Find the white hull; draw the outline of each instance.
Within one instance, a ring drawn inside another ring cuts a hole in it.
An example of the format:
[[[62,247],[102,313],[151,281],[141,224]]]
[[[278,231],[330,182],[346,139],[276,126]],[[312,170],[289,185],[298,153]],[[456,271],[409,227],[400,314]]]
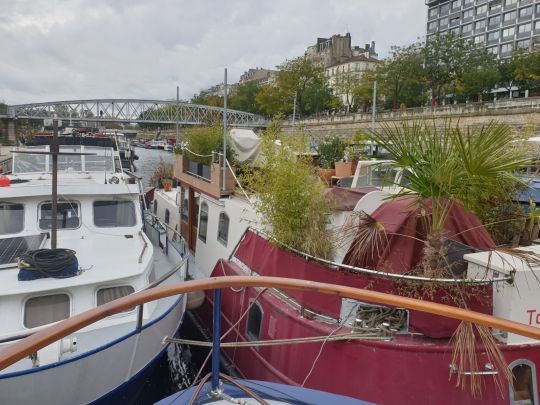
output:
[[[106,345],[67,360],[34,369],[8,374],[0,375],[0,402],[6,404],[32,404],[36,403],[47,404],[79,404],[88,403],[104,397],[116,390],[125,388],[128,383],[163,353],[167,346],[162,343],[164,336],[174,336],[181,323],[185,309],[185,296],[181,296],[159,317],[144,325],[139,334],[135,330],[135,324],[132,332],[122,336]]]

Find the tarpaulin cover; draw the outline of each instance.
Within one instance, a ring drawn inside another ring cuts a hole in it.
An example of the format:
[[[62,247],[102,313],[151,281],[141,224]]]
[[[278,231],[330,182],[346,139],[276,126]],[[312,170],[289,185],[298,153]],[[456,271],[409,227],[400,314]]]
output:
[[[386,237],[377,250],[379,254],[372,256],[368,255],[367,260],[362,261],[353,257],[352,248],[347,252],[343,263],[361,267],[370,268],[393,273],[404,274],[416,267],[422,258],[422,253],[429,228],[429,220],[431,213],[431,200],[421,206],[417,204],[415,197],[404,197],[385,202],[370,215],[385,228]],[[457,204],[453,204],[449,211],[442,236],[479,250],[492,250],[496,245],[489,234],[475,215],[467,212]]]
[[[234,128],[230,130],[231,146],[236,154],[236,160],[241,163],[244,162],[253,162],[258,158],[261,139],[253,130]]]
[[[378,190],[378,188],[374,187],[353,188],[341,187],[333,187],[331,188],[327,188],[324,192],[325,199],[329,202],[332,209],[339,211],[352,211],[360,199],[370,192]]]

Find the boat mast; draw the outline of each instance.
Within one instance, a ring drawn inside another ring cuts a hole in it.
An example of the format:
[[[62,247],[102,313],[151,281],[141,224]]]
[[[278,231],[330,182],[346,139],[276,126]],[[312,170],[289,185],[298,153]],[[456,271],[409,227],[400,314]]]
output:
[[[226,155],[227,145],[227,92],[228,94],[227,87],[227,68],[225,68],[224,73],[224,97],[223,120],[223,165],[222,169],[223,173],[222,184],[222,191],[224,192],[226,189],[226,179],[227,159]]]
[[[373,135],[375,131],[376,106],[377,96],[377,81],[374,81],[373,93],[372,110],[371,131]],[[373,143],[371,140],[370,145],[370,155],[373,155],[374,148],[373,147]]]
[[[52,193],[51,216],[51,249],[57,249],[57,192],[58,168],[58,156],[59,152],[58,129],[58,123],[57,119],[53,119],[53,136],[50,148],[50,150],[52,157]]]

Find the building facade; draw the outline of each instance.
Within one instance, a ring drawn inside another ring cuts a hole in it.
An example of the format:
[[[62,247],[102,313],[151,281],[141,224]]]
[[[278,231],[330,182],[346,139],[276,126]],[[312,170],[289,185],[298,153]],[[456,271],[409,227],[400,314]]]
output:
[[[354,86],[354,84],[358,82],[364,73],[376,67],[379,62],[380,61],[372,57],[367,57],[363,54],[354,56],[344,62],[334,64],[326,68],[326,75],[329,85],[332,89],[334,94],[340,98],[344,106],[348,109],[351,107],[354,101],[351,91]]]
[[[330,38],[317,38],[317,44],[308,47],[305,53],[305,58],[311,61],[315,64],[322,67],[327,68],[336,64],[343,63],[352,58],[358,56],[363,55],[367,57],[376,58],[378,56],[375,50],[375,44],[374,40],[371,44],[366,44],[364,48],[357,46],[353,47],[350,33],[347,33],[343,36],[339,34],[331,36]]]
[[[436,34],[451,32],[471,40],[476,44],[483,47],[495,54],[500,58],[505,58],[511,56],[513,51],[519,48],[529,50],[536,46],[540,46],[540,0],[425,0],[428,7],[427,34],[427,39]]]
[[[277,70],[272,70],[260,68],[252,68],[242,74],[240,77],[239,83],[241,84],[249,82],[254,82],[259,85],[266,85],[270,84],[274,82],[277,74]]]

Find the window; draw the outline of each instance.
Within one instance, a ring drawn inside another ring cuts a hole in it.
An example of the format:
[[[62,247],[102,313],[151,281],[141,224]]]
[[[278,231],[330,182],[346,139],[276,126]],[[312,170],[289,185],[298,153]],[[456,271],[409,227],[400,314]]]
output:
[[[478,35],[480,36],[475,36],[474,39],[474,43],[477,44],[481,44],[485,43],[485,35]]]
[[[459,24],[459,22],[460,18],[458,17],[454,17],[456,18],[452,18],[450,21],[450,25],[453,26],[457,24]]]
[[[124,297],[133,293],[135,289],[131,286],[119,286],[115,287],[102,288],[97,291],[97,306],[100,306],[114,300]],[[134,307],[126,309],[126,310],[122,312],[126,312],[133,311]],[[154,277],[155,279],[155,272]]]
[[[474,13],[474,9],[469,9],[471,10],[467,10],[463,12],[463,19],[469,18],[473,17]]]
[[[70,201],[68,202],[61,202],[57,203],[57,229],[74,229],[80,227],[79,208],[79,203]],[[39,228],[44,230],[51,229],[52,225],[52,203],[46,202],[48,203],[42,203],[40,207]]]
[[[24,208],[23,204],[0,203],[0,234],[9,234],[18,233],[22,231],[24,227]]]
[[[501,1],[494,1],[489,4],[489,10],[492,11],[493,11],[501,7]]]
[[[428,30],[435,30],[437,27],[437,23],[438,25],[437,21],[433,21],[428,24]]]
[[[531,44],[531,40],[530,39],[526,39],[517,42],[517,48],[526,49],[530,48]]]
[[[499,15],[492,17],[489,18],[489,24],[487,25],[491,26],[500,24],[501,20],[501,16]]]
[[[472,4],[474,0],[464,0],[464,7],[466,7],[472,5]]]
[[[457,36],[460,34],[460,28],[458,27],[451,29],[449,32]]]
[[[530,7],[526,7],[519,10],[519,17],[522,18],[531,16],[533,12],[533,10],[532,6],[528,6]]]
[[[464,33],[470,33],[472,30],[472,25],[473,27],[472,23],[464,25],[463,24],[462,31]]]
[[[519,25],[518,28],[518,33],[521,34],[525,33],[530,32],[532,28],[532,24],[530,23],[525,23],[527,24]]]
[[[262,323],[263,313],[258,303],[254,303],[249,310],[247,324],[247,336],[249,340],[253,341],[253,340],[257,341],[260,340],[260,335]]]
[[[502,31],[502,37],[504,38],[509,37],[513,37],[515,34],[515,27],[509,27],[511,28],[507,28]]]
[[[132,201],[123,201],[119,200],[117,201],[94,201],[93,205],[94,225],[97,227],[127,227],[136,225],[136,214],[134,205]]]
[[[487,4],[486,4],[476,7],[476,13],[477,15],[482,14],[487,12]]]
[[[182,187],[181,192],[181,198],[180,196],[181,202],[181,217],[184,222],[188,222],[189,208],[189,202],[188,193],[186,189]]]
[[[475,30],[480,30],[485,28],[486,26],[486,19],[475,22]]]
[[[153,211],[154,215],[157,215],[158,204],[157,200],[154,200],[153,203]]]
[[[166,209],[165,212],[164,218],[165,224],[167,224],[168,225],[170,221],[170,213],[169,209]]]
[[[460,0],[455,0],[451,1],[451,7],[452,9],[456,9],[456,8],[460,7]]]
[[[444,13],[448,12],[450,8],[450,4],[448,3],[446,3],[440,6],[440,12],[441,14]]]
[[[200,239],[204,242],[206,242],[207,233],[208,221],[208,206],[206,202],[202,202],[201,207],[200,220],[198,229],[198,233],[199,239]]]
[[[540,30],[540,20],[538,21],[536,21],[535,24],[535,31],[538,30]]]
[[[431,10],[430,8],[428,14],[430,18],[436,16],[437,14],[437,8],[432,8]]]
[[[495,46],[487,48],[487,51],[493,54],[497,55],[498,51],[497,53],[497,48],[498,47]]]
[[[517,360],[510,364],[510,368],[512,373],[514,383],[510,385],[510,404],[538,404],[538,398],[536,376],[535,364],[527,360]]]
[[[507,43],[509,44],[505,44],[501,45],[501,53],[508,53],[512,52],[513,48],[513,44],[511,43]]]
[[[223,245],[227,246],[228,238],[229,222],[229,218],[226,213],[222,212],[219,217],[218,234],[218,239]]]
[[[505,6],[508,6],[513,5],[517,3],[517,0],[505,0]]]
[[[516,16],[517,14],[515,10],[504,14],[503,17],[504,22],[514,21],[516,18]]]
[[[68,294],[56,294],[54,295],[50,295],[31,298],[26,301],[24,313],[24,326],[28,328],[32,328],[60,321],[69,317],[70,313],[70,300]]]
[[[448,17],[445,17],[439,20],[439,26],[442,27],[446,27],[448,24]]]
[[[490,41],[497,40],[499,37],[500,31],[495,31],[488,33],[488,35],[487,40]]]

